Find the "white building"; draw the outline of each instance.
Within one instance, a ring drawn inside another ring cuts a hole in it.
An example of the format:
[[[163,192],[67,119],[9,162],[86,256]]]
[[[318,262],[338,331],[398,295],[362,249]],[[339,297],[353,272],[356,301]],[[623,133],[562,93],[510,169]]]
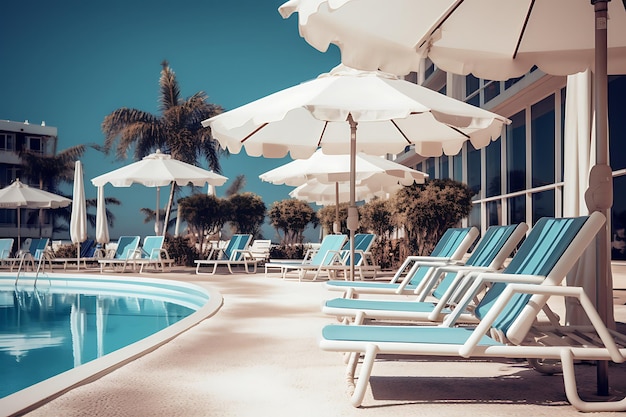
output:
[[[44,121],[40,124],[31,124],[27,121],[23,122],[0,120],[0,189],[9,186],[17,177],[24,183],[39,188],[38,180],[27,178],[21,174],[19,151],[26,149],[43,154],[55,155],[57,147],[58,136],[56,127],[46,126]],[[17,211],[13,209],[0,209],[0,237],[17,237]],[[32,213],[38,213],[38,210],[21,209],[21,215],[22,223],[21,238],[38,237],[40,232],[38,221],[29,223],[28,219],[33,219]],[[44,237],[51,237],[53,229],[45,209],[44,212],[44,222],[41,232]]]
[[[428,173],[431,178],[452,178],[467,184],[476,192],[473,211],[468,222],[484,231],[489,225],[508,224],[525,221],[531,226],[542,216],[568,216],[585,214],[582,194],[587,184],[578,184],[586,180],[593,152],[591,127],[592,110],[591,74],[582,74],[568,77],[547,75],[538,70],[534,70],[522,77],[505,81],[493,81],[478,79],[473,76],[461,76],[445,73],[427,62],[424,71],[418,75],[412,74],[414,81],[453,97],[487,109],[510,119],[513,123],[506,127],[501,138],[485,148],[476,151],[469,142],[458,155],[423,159],[408,148],[396,161]],[[613,170],[614,186],[614,202],[611,217],[612,236],[622,235],[626,226],[626,76],[609,76],[609,122],[610,164]],[[566,124],[566,104],[568,92],[572,96],[569,103],[567,129]],[[614,259],[626,259],[626,254],[616,252],[612,255]],[[569,178],[566,185],[563,178]]]

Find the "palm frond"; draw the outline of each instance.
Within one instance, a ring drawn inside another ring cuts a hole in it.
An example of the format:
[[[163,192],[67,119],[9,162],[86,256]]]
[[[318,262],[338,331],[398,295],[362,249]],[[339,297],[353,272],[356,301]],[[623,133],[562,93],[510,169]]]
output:
[[[161,94],[159,99],[161,111],[165,111],[173,107],[175,107],[179,104],[180,94],[180,89],[174,71],[169,67],[169,63],[165,60],[161,63],[162,67],[161,76],[159,81]]]

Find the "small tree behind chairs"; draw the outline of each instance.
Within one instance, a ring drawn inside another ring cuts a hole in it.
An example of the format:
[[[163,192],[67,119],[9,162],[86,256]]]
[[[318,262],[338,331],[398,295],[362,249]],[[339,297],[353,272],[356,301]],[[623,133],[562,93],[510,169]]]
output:
[[[427,180],[425,184],[416,184],[405,187],[397,192],[393,199],[393,205],[399,225],[404,227],[407,248],[410,254],[419,255],[428,255],[438,240],[448,228],[457,226],[462,219],[468,216],[471,211],[472,205],[471,199],[474,193],[467,185],[450,179]]]

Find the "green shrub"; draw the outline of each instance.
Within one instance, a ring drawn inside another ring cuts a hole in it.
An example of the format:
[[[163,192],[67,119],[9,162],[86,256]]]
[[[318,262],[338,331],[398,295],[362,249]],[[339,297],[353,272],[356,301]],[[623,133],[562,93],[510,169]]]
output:
[[[170,256],[174,261],[176,265],[193,266],[195,260],[202,258],[197,250],[190,242],[190,237],[179,236],[173,237],[168,236],[164,244],[164,246]]]

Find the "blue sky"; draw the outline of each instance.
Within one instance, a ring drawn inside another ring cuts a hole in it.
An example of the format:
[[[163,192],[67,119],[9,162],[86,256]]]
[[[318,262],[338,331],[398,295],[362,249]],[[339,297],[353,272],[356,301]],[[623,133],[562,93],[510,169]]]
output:
[[[202,90],[208,94],[210,102],[232,109],[279,90],[313,78],[339,64],[340,55],[336,47],[324,54],[317,51],[299,36],[296,15],[284,21],[277,11],[283,0],[241,0],[237,1],[193,0],[166,1],[162,0],[96,0],[87,2],[76,0],[8,0],[3,3],[3,23],[0,27],[0,47],[3,59],[0,68],[0,119],[46,124],[58,128],[60,150],[82,143],[104,143],[100,125],[106,115],[119,107],[131,107],[158,114],[158,84],[162,60],[166,59],[176,73],[184,98]],[[135,185],[127,189],[107,185],[104,192],[121,200],[124,205],[110,207],[116,217],[116,226],[110,230],[112,237],[127,234],[147,235],[153,233],[153,224],[145,224],[138,208],[155,206],[156,189]],[[244,190],[260,194],[268,208],[274,201],[288,198],[289,187],[260,182],[258,175],[290,160],[246,157],[245,151],[221,160],[223,174],[231,179],[243,173],[248,183]],[[85,185],[87,198],[95,198],[96,190],[88,180],[133,161],[119,161],[90,149],[82,159],[85,169]],[[167,188],[161,192],[161,206],[166,205],[168,192]],[[271,228],[265,227],[266,238],[274,238]],[[231,181],[216,190],[219,197]]]

